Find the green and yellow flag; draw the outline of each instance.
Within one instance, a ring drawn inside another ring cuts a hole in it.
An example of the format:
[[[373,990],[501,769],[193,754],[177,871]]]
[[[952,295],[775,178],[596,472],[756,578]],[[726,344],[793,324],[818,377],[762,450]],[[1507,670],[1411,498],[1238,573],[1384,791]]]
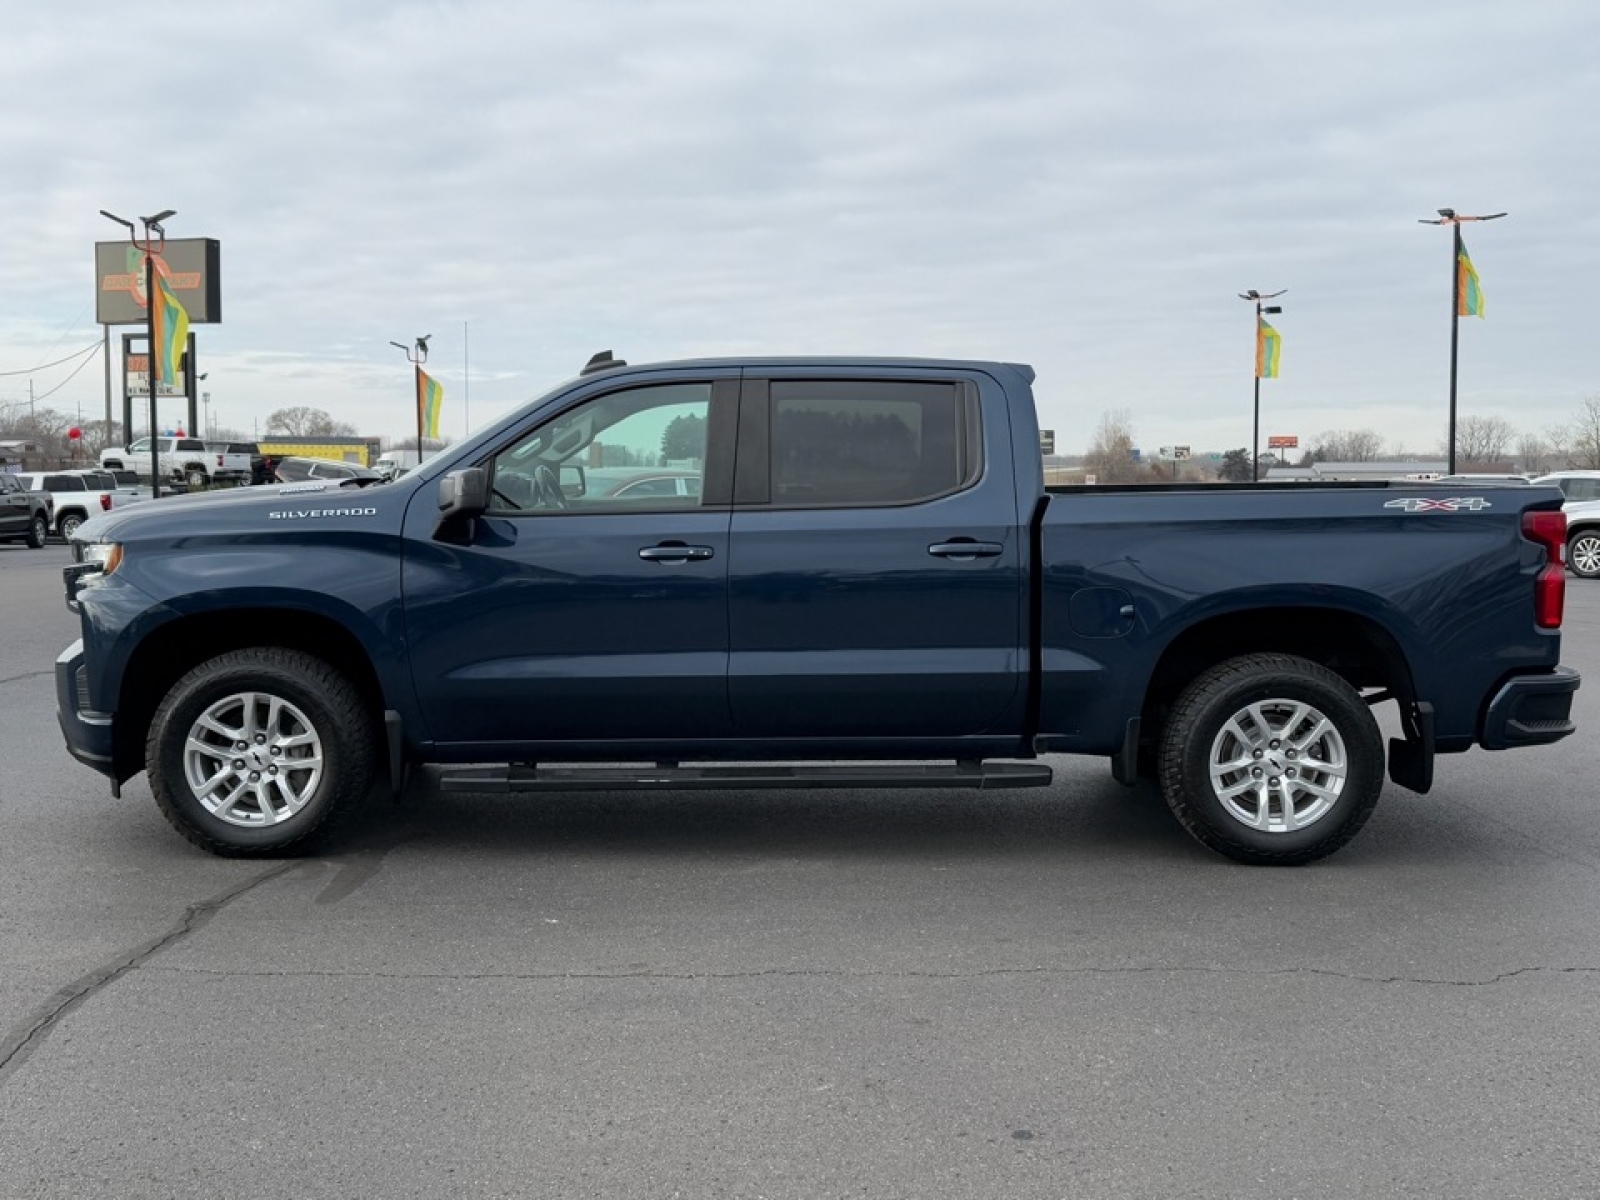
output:
[[[178,384],[189,331],[189,318],[186,310],[176,297],[165,276],[155,273],[156,294],[152,299],[153,309],[154,344],[151,355],[154,378],[152,392],[155,383]]]
[[[1256,377],[1261,378],[1276,378],[1279,374],[1279,360],[1281,345],[1281,338],[1277,331],[1264,320],[1258,318],[1258,330],[1256,364]]]
[[[1458,279],[1458,316],[1476,316],[1483,319],[1485,298],[1478,275],[1468,255],[1464,243],[1462,243],[1457,263]]]
[[[439,425],[443,396],[443,386],[418,367],[417,372],[417,399],[423,432],[425,437],[436,439],[440,438]]]

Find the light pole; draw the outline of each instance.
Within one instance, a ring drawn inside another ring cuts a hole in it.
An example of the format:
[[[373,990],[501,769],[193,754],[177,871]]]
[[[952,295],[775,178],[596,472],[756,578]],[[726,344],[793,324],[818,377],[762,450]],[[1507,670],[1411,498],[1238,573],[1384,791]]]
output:
[[[162,223],[176,213],[170,209],[139,219],[144,228],[144,239],[137,238],[133,223],[106,210],[100,210],[101,215],[127,228],[131,244],[143,254],[148,354],[149,412],[151,440],[152,498],[160,498],[159,440],[157,436],[157,394],[159,389],[158,348],[156,342],[156,298],[154,258],[164,249],[165,233]],[[151,232],[160,235],[160,242],[152,245]]]
[[[1266,348],[1264,334],[1268,328],[1262,320],[1263,314],[1281,314],[1281,306],[1264,306],[1262,302],[1285,294],[1286,288],[1274,293],[1264,294],[1252,289],[1244,293],[1239,293],[1240,298],[1253,302],[1255,309],[1256,333],[1256,360],[1254,377],[1253,428],[1251,452],[1252,470],[1252,482],[1259,482],[1259,436],[1260,382],[1265,372],[1268,377],[1277,377],[1276,351],[1265,353]]]
[[[423,456],[423,434],[422,379],[421,365],[427,361],[428,353],[428,342],[432,335],[426,335],[416,338],[414,348],[392,340],[390,344],[402,350],[414,367],[414,389],[416,401],[417,457],[419,464]]]
[[[1418,219],[1419,223],[1451,226],[1453,231],[1452,244],[1452,313],[1449,381],[1449,403],[1447,461],[1449,474],[1454,474],[1456,470],[1457,387],[1457,374],[1459,319],[1463,304],[1463,275],[1471,269],[1465,250],[1460,229],[1462,223],[1494,220],[1507,216],[1506,212],[1477,216],[1459,215],[1453,209],[1438,209],[1439,219]],[[1472,311],[1481,316],[1481,293],[1475,297],[1476,305]],[[1476,276],[1474,271],[1471,278],[1476,286]]]

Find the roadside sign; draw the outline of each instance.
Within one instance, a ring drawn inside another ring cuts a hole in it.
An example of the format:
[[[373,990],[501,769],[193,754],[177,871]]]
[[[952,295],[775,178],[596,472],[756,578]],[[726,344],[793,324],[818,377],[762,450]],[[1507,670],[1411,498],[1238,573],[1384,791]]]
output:
[[[1053,455],[1055,451],[1055,431],[1042,429],[1039,431],[1040,441],[1041,455]]]
[[[1298,448],[1298,435],[1271,435],[1268,439],[1268,449],[1293,449]]]

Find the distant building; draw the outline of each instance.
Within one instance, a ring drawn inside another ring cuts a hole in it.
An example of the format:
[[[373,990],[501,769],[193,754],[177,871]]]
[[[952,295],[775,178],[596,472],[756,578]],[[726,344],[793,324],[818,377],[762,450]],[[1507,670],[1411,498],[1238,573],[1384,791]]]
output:
[[[284,434],[264,436],[258,442],[260,453],[270,458],[295,457],[321,458],[369,467],[378,453],[376,439],[353,437],[300,436]]]
[[[1263,479],[1268,482],[1333,482],[1398,480],[1416,477],[1425,478],[1442,476],[1448,472],[1448,464],[1443,460],[1414,460],[1406,461],[1378,460],[1358,462],[1318,462],[1305,467],[1274,467],[1264,474]]]

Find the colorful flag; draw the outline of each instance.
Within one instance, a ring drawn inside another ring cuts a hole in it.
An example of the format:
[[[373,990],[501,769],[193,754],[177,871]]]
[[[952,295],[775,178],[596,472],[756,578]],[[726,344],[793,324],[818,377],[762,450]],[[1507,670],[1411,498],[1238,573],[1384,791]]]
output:
[[[1458,315],[1484,317],[1484,307],[1485,299],[1478,275],[1462,242],[1457,262],[1458,282]]]
[[[1256,377],[1261,378],[1278,378],[1281,338],[1277,331],[1263,319],[1258,318],[1258,330],[1256,364]]]
[[[443,386],[418,367],[417,372],[418,403],[422,430],[425,437],[436,439],[440,438],[439,425],[443,396]]]
[[[152,311],[154,336],[152,358],[157,382],[176,386],[179,381],[183,357],[187,347],[189,320],[186,310],[178,300],[164,276],[156,272],[156,294]]]

